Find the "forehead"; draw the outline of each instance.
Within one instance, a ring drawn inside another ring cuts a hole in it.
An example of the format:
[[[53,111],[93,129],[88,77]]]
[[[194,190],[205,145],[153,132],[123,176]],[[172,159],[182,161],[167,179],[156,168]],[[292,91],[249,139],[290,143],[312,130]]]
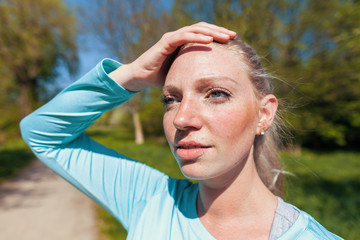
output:
[[[218,44],[191,44],[180,51],[170,68],[166,78],[165,85],[171,82],[187,79],[193,80],[207,78],[220,78],[222,77],[237,80],[246,76],[247,76],[244,65],[241,60],[240,54],[237,53]]]

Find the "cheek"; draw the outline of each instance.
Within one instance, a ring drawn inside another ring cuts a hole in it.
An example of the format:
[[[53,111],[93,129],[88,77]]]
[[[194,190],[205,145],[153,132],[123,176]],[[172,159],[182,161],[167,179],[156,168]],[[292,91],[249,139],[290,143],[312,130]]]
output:
[[[254,108],[249,106],[243,106],[238,108],[226,111],[221,114],[216,114],[214,118],[213,122],[217,127],[219,133],[228,138],[237,138],[244,135],[244,134],[255,135],[256,133],[257,120],[257,116]]]
[[[163,120],[163,126],[165,135],[168,140],[171,139],[172,133],[174,130],[175,129],[173,125],[173,121],[169,113],[164,113]]]

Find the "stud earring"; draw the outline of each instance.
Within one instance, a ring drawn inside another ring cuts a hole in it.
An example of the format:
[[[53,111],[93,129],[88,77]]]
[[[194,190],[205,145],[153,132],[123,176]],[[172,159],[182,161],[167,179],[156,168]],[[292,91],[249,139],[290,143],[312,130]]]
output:
[[[265,131],[263,130],[261,130],[260,135],[264,135],[265,133]]]

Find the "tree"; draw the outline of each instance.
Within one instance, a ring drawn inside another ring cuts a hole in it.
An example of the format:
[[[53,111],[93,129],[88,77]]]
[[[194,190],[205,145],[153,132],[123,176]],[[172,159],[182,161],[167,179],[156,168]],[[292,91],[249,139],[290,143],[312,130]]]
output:
[[[278,46],[275,44],[277,43],[281,33],[281,23],[280,18],[286,1],[282,0],[271,0],[267,1],[257,0],[250,1],[246,0],[225,0],[221,1],[217,0],[199,0],[195,1],[187,0],[179,0],[174,3],[173,14],[177,20],[179,27],[200,21],[205,21],[214,23],[218,25],[226,27],[237,32],[239,37],[250,44],[254,45],[260,54],[271,58],[273,52],[273,48]]]
[[[154,137],[158,139],[158,140],[162,139],[163,135],[164,135],[163,124],[162,125],[165,108],[161,102],[162,90],[158,88],[154,88],[149,90],[149,91],[146,95],[146,99],[144,99],[140,113],[140,118],[143,124],[144,128],[144,132],[146,136]]]
[[[0,73],[7,78],[1,78],[1,86],[8,90],[7,96],[17,100],[20,112],[19,117],[20,119],[31,112],[33,108],[37,103],[44,83],[53,80],[56,75],[56,70],[61,64],[65,66],[73,73],[77,67],[77,51],[75,39],[76,35],[75,26],[75,19],[61,0],[38,0],[34,1],[26,0],[0,0],[0,22],[1,26],[0,31]]]
[[[108,0],[104,1],[96,0],[91,0],[89,5],[83,11],[83,21],[88,28],[91,34],[97,37],[102,46],[110,55],[118,57],[122,63],[129,63],[154,44],[161,36],[165,32],[171,27],[171,21],[169,15],[166,14],[164,8],[159,0],[136,0],[132,1],[120,0]],[[139,115],[140,105],[143,97],[142,94],[136,94],[126,105],[132,116],[135,133],[135,142],[139,144],[143,143],[144,137]]]
[[[359,28],[360,14],[360,2],[356,0],[336,0],[322,1],[300,0],[272,0],[268,1],[228,0],[221,1],[213,0],[209,1],[201,0],[194,1],[186,0],[179,0],[174,3],[173,14],[181,25],[192,23],[201,20],[212,22],[229,28],[238,32],[240,38],[254,46],[260,55],[264,56],[272,62],[270,68],[275,70],[276,74],[284,78],[287,84],[275,83],[277,96],[285,99],[294,106],[293,113],[285,115],[293,127],[297,142],[306,146],[315,148],[324,147],[356,147],[360,139],[360,106],[359,102],[360,94],[360,77],[358,73],[360,66],[360,33]],[[267,62],[263,61],[267,67]]]
[[[308,40],[308,45],[312,51],[308,51],[308,60],[304,62],[304,82],[299,88],[303,96],[307,96],[308,102],[299,112],[303,115],[305,120],[298,126],[308,131],[299,134],[303,141],[308,146],[323,147],[338,147],[357,148],[359,140],[360,128],[360,105],[359,101],[360,95],[360,77],[358,70],[360,67],[360,48],[358,43],[360,40],[360,30],[358,22],[360,21],[360,1],[345,1],[333,0],[328,2],[316,1],[308,1],[306,12],[304,12],[304,25],[307,30]],[[319,21],[319,19],[328,19],[328,21]]]

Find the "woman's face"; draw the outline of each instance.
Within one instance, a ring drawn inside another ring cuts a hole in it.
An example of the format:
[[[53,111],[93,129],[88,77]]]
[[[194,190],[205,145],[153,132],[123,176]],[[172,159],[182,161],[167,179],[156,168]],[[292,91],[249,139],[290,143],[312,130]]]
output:
[[[163,87],[163,92],[166,109],[163,120],[164,130],[171,149],[184,175],[190,178],[200,180],[213,179],[223,176],[230,176],[240,172],[244,163],[250,155],[256,133],[258,132],[259,112],[252,85],[247,74],[239,65],[239,57],[231,51],[213,44],[209,45],[195,45],[189,46],[182,50],[172,65],[169,71]]]

